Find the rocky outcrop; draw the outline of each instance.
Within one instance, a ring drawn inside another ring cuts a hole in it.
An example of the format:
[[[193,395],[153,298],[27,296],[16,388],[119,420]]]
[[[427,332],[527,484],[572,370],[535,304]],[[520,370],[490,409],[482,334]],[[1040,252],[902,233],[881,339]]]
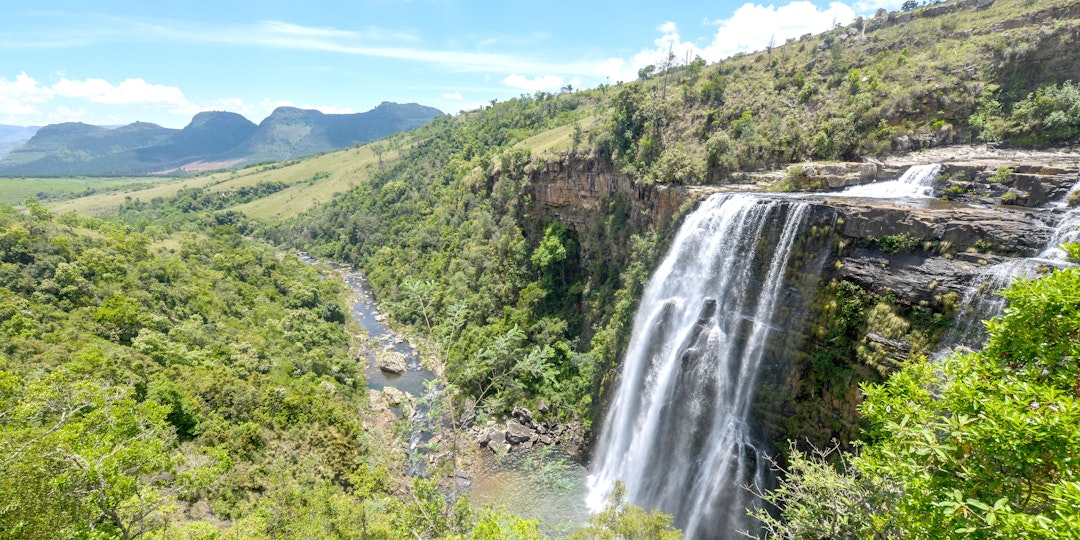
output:
[[[557,446],[572,456],[580,452],[583,440],[581,425],[564,425],[543,421],[536,421],[529,410],[523,407],[518,407],[513,410],[512,417],[502,426],[493,424],[483,428],[472,428],[476,444],[481,448],[487,449],[495,453],[508,453],[516,448],[529,449],[538,445]]]
[[[404,354],[388,350],[378,350],[375,354],[375,365],[383,372],[391,374],[403,374],[407,369],[407,360]]]
[[[942,255],[975,249],[1019,256],[1029,256],[1039,252],[1049,239],[1051,232],[1043,218],[1050,215],[1033,212],[1001,211],[997,209],[972,207],[929,201],[929,207],[858,203],[835,201],[830,204],[839,212],[842,219],[838,232],[844,237],[872,242],[887,236],[907,235],[917,240],[919,251],[932,250]]]
[[[539,162],[533,165],[529,174],[528,193],[536,210],[548,212],[570,228],[581,230],[589,226],[597,213],[601,213],[618,197],[629,203],[632,220],[641,228],[653,227],[678,212],[685,201],[693,198],[694,189],[679,186],[649,185],[640,184],[631,177],[616,170],[613,165],[595,158],[571,158],[566,161]]]
[[[880,162],[869,160],[864,162],[810,162],[795,164],[779,171],[772,171],[761,173],[740,173],[735,176],[746,182],[767,186],[776,185],[783,181],[786,177],[795,176],[803,187],[815,190],[834,190],[873,182],[879,179],[882,170]]]
[[[953,162],[943,164],[940,175],[943,180],[937,191],[940,195],[951,200],[966,200],[976,202],[1010,204],[1031,207],[1043,206],[1050,202],[1063,200],[1070,190],[1080,179],[1080,165],[1073,163],[1048,164],[1042,163],[1028,163],[1005,160],[971,162]]]

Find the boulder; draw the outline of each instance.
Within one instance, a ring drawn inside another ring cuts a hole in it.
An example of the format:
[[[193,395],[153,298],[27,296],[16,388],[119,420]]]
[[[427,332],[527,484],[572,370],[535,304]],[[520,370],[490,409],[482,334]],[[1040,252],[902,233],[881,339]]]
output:
[[[532,413],[527,408],[518,406],[514,408],[512,412],[512,416],[523,424],[530,427],[535,425],[534,419]]]
[[[376,352],[376,365],[381,371],[392,374],[403,374],[407,369],[407,363],[405,355],[397,352],[384,350]]]
[[[492,440],[492,436],[496,433],[502,434],[502,432],[498,431],[493,428],[489,427],[481,431],[477,437],[476,442],[480,447],[486,446],[489,441]]]
[[[488,436],[487,441],[487,445],[493,450],[502,447],[502,445],[506,443],[506,437],[505,432],[497,430],[492,429]]]
[[[409,400],[409,396],[410,395],[392,386],[386,386],[382,392],[386,401],[390,406],[397,407]]]
[[[513,444],[525,443],[537,435],[533,430],[517,421],[512,419],[507,421],[506,428],[506,440]]]

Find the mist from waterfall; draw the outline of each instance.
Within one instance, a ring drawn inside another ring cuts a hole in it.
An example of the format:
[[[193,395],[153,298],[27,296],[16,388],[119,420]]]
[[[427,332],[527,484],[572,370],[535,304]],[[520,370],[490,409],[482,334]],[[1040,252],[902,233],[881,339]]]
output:
[[[720,194],[710,197],[685,219],[668,253],[648,283],[636,316],[618,387],[601,429],[590,481],[589,506],[598,511],[616,480],[625,483],[630,503],[671,513],[688,538],[735,538],[738,531],[755,528],[746,511],[759,503],[745,485],[768,486],[770,470],[763,453],[768,446],[757,435],[751,416],[759,372],[769,339],[785,333],[787,322],[775,319],[784,289],[784,277],[798,233],[809,212],[808,204],[787,200],[771,200],[749,194]]]

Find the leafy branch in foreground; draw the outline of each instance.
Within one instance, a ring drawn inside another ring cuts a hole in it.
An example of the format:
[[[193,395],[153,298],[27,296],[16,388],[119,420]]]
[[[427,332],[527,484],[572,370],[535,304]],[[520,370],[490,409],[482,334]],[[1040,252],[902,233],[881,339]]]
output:
[[[1080,427],[1080,268],[1061,269],[1038,280],[1017,282],[1002,294],[1011,302],[1001,317],[986,323],[990,336],[982,352],[954,355],[937,363],[917,359],[890,377],[884,384],[864,386],[866,398],[860,410],[869,422],[868,442],[857,456],[843,456],[841,470],[835,470],[826,453],[792,453],[785,480],[764,498],[780,508],[779,516],[757,511],[767,537],[788,538],[1063,538],[1080,536]]]

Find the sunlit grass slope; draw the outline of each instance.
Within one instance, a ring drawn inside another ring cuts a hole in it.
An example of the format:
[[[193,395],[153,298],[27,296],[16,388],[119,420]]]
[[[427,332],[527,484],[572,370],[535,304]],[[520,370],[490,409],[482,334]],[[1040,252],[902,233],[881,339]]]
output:
[[[312,207],[330,200],[333,196],[366,179],[380,167],[380,159],[369,145],[302,159],[256,166],[238,170],[226,171],[173,180],[141,189],[128,189],[107,193],[101,193],[51,205],[51,210],[57,213],[72,211],[87,215],[99,215],[113,212],[128,198],[150,201],[159,197],[170,197],[185,188],[201,188],[223,192],[267,182],[279,182],[291,186],[266,197],[237,207],[241,211],[255,218],[285,218],[294,216]],[[387,164],[398,158],[398,151],[387,151],[381,157],[381,163]],[[145,179],[128,179],[132,184]]]

